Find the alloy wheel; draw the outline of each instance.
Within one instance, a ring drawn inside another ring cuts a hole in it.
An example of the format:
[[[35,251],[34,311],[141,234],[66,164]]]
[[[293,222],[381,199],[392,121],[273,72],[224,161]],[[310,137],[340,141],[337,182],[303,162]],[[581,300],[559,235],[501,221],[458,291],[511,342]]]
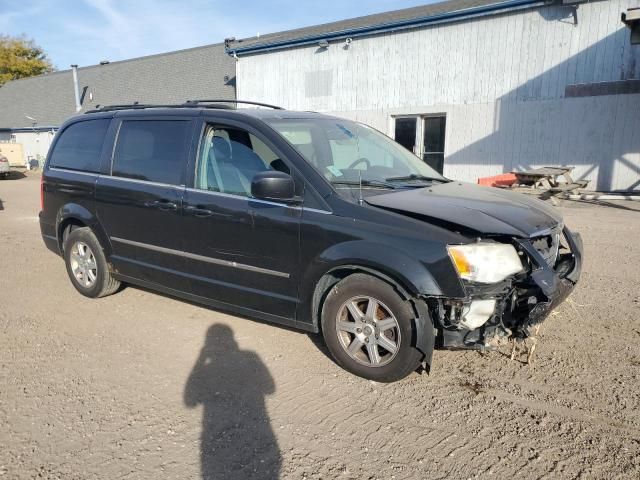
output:
[[[94,255],[90,247],[85,242],[75,242],[72,247],[70,257],[70,261],[71,269],[76,280],[80,285],[86,288],[90,288],[95,284],[97,277],[97,263]]]
[[[379,367],[387,364],[395,357],[399,350],[401,340],[399,324],[396,318],[389,308],[380,301],[370,296],[358,296],[348,300],[339,308],[336,320],[336,330],[341,345],[350,357],[362,364],[372,367]]]

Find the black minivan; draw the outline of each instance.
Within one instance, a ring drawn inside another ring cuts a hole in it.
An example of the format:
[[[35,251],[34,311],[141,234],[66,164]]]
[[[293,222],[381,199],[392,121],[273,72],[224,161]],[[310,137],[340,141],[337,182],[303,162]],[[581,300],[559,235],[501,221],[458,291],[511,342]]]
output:
[[[232,312],[321,334],[338,365],[364,378],[386,382],[397,380],[422,366],[429,369],[434,348],[491,349],[508,338],[525,338],[571,291],[580,277],[582,250],[580,236],[569,231],[554,207],[515,193],[448,180],[391,139],[366,125],[317,113],[287,111],[279,108],[233,108],[228,105],[249,102],[191,101],[177,106],[136,105],[107,107],[72,118],[61,127],[51,147],[42,176],[40,226],[46,246],[63,257],[73,286],[84,296],[101,297],[116,292],[123,281]]]

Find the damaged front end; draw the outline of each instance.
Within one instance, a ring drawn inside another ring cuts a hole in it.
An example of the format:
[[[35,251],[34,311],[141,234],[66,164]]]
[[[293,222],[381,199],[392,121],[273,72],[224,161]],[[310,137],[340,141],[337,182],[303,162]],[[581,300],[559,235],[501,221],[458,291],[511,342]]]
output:
[[[561,303],[568,297],[579,279],[581,271],[583,246],[580,235],[572,232],[566,227],[560,227],[539,233],[527,239],[515,238],[501,240],[514,246],[523,266],[521,271],[498,282],[489,284],[463,280],[466,295],[465,299],[426,298],[437,330],[436,347],[452,349],[494,349],[503,341],[511,338],[524,339],[532,335],[532,331]]]

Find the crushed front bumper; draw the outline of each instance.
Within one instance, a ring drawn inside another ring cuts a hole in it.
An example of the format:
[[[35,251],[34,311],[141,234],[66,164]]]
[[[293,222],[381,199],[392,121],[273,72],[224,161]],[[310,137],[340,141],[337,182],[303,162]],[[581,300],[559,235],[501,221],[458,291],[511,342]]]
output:
[[[526,259],[529,266],[527,273],[508,280],[498,285],[469,287],[469,298],[462,302],[439,299],[432,304],[439,325],[436,345],[443,348],[490,349],[498,345],[502,339],[514,338],[525,338],[531,335],[532,328],[544,321],[554,309],[568,297],[579,280],[582,268],[583,256],[583,246],[581,236],[565,227],[562,231],[564,249],[560,250],[552,266],[535,247],[531,239],[514,239],[515,245]],[[460,319],[461,312],[472,300],[495,299],[496,307],[493,316],[482,326],[473,330],[466,329]]]
[[[553,268],[546,263],[544,259],[532,245],[530,241],[519,241],[521,246],[533,261],[535,267],[531,273],[531,279],[547,299],[534,304],[529,311],[527,321],[522,325],[517,326],[516,330],[520,330],[523,336],[528,336],[528,328],[540,323],[560,304],[570,295],[580,278],[582,266],[583,247],[581,235],[571,232],[565,226],[563,233],[569,248],[569,252],[560,255]]]

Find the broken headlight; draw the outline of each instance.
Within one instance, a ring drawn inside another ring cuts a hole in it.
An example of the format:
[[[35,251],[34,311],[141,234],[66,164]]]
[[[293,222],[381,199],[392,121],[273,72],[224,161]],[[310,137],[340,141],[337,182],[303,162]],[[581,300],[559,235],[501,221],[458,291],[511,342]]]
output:
[[[492,242],[479,242],[474,244],[460,245],[452,245],[446,246],[460,278],[474,282],[490,284],[499,282],[514,274],[523,270],[521,261],[516,250],[512,245]]]

